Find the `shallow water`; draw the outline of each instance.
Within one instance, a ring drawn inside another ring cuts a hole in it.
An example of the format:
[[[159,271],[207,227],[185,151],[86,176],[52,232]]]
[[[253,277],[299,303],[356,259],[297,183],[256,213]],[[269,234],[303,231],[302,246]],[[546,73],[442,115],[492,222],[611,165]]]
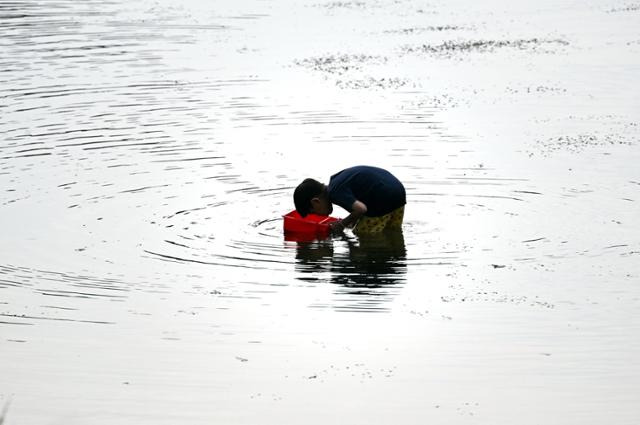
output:
[[[634,424],[640,420],[640,317],[639,141],[640,129],[640,6],[621,1],[506,2],[334,1],[324,2],[84,1],[0,2],[0,227],[0,413],[6,405],[5,424],[200,423],[325,423]],[[360,239],[351,234],[308,244],[284,240],[280,216],[292,209],[291,192],[307,176],[326,181],[336,171],[358,163],[386,167],[406,184],[408,200],[403,234],[390,240]]]

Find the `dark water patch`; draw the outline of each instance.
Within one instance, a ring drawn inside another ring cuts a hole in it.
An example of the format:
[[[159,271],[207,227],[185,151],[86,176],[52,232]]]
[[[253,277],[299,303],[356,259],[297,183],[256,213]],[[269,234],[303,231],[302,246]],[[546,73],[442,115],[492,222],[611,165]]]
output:
[[[504,304],[527,306],[534,308],[555,309],[556,305],[554,303],[541,299],[536,295],[514,295],[508,294],[495,290],[487,290],[486,288],[478,287],[462,294],[445,295],[440,297],[441,302],[446,303],[481,303]],[[452,288],[457,291],[467,291],[471,288],[465,288],[459,285]],[[488,284],[491,282],[484,282]]]
[[[413,110],[415,108],[423,110],[423,108],[432,108],[435,110],[439,110],[451,108],[455,108],[463,104],[468,104],[471,102],[467,99],[462,99],[455,96],[449,93],[442,93],[442,94],[427,96],[423,96],[422,100],[416,102],[410,106]]]
[[[295,64],[312,70],[334,75],[342,75],[348,72],[361,70],[364,65],[377,64],[384,64],[388,61],[387,57],[362,54],[340,54],[336,55],[330,54],[329,55],[307,58],[300,60],[295,60]]]
[[[472,26],[445,25],[438,25],[434,26],[414,27],[406,28],[386,30],[382,33],[391,34],[402,34],[406,35],[413,34],[419,34],[427,32],[443,32],[454,31],[469,30],[473,30],[476,28]]]
[[[336,86],[342,89],[365,89],[369,90],[382,89],[397,89],[405,86],[411,82],[407,79],[397,77],[385,78],[365,77],[367,78],[359,79],[344,80],[340,79],[335,82]]]
[[[507,93],[519,95],[522,94],[562,94],[567,93],[567,89],[562,87],[541,85],[536,86],[529,86],[517,88],[515,87],[506,87],[505,90]]]
[[[581,134],[567,135],[549,138],[545,140],[537,140],[536,145],[538,152],[543,155],[550,155],[559,151],[574,153],[580,153],[590,148],[617,145],[633,145],[634,141],[624,135],[616,133],[610,133],[608,134]]]
[[[357,1],[330,1],[332,2],[322,3],[316,4],[315,7],[323,8],[328,10],[345,9],[365,9],[371,5],[365,2]]]
[[[401,48],[402,52],[406,54],[423,53],[437,57],[450,58],[454,57],[459,54],[478,53],[489,53],[504,49],[520,50],[527,51],[544,53],[555,52],[560,47],[569,46],[568,42],[561,39],[545,39],[533,38],[531,39],[501,40],[478,40],[456,41],[447,41],[443,43],[435,45],[429,44],[424,44],[420,46],[405,46]]]
[[[565,133],[552,135],[546,138],[540,138],[535,140],[533,148],[528,151],[529,155],[539,154],[544,155],[550,155],[559,151],[574,153],[579,153],[589,149],[600,148],[608,146],[630,146],[635,145],[640,134],[640,125],[624,116],[610,115],[571,115],[554,121],[548,120],[539,120],[535,121],[542,126],[565,129]]]
[[[636,3],[632,3],[634,4],[628,4],[624,6],[611,8],[606,11],[608,13],[632,12],[635,12],[640,11],[640,4]]]

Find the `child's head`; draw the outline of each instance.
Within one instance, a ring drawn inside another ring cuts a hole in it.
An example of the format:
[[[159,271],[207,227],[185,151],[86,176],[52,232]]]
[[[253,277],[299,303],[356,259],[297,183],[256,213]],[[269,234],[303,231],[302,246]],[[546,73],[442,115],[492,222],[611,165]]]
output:
[[[297,212],[303,217],[310,213],[321,215],[329,215],[333,210],[332,204],[329,198],[327,187],[323,184],[311,178],[307,178],[299,185],[297,187],[294,192],[294,202]]]

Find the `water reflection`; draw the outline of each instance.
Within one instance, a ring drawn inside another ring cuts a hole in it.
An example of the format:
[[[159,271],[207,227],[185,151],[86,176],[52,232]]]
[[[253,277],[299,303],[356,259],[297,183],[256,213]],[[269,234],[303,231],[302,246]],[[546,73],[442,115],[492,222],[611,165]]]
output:
[[[388,232],[375,235],[363,235],[356,237],[344,235],[338,239],[331,239],[297,242],[296,265],[297,279],[305,281],[326,281],[338,285],[335,290],[336,297],[333,307],[338,310],[383,311],[388,309],[388,305],[405,281],[407,269],[407,253],[403,233],[399,232]]]

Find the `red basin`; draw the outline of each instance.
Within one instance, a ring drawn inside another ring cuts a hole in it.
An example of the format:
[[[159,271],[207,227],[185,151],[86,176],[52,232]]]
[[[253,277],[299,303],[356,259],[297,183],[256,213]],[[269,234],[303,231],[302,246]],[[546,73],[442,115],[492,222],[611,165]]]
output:
[[[303,240],[312,239],[315,237],[327,237],[330,232],[329,224],[339,220],[338,218],[313,214],[309,214],[302,218],[295,209],[289,213],[283,216],[285,237],[290,240]]]

